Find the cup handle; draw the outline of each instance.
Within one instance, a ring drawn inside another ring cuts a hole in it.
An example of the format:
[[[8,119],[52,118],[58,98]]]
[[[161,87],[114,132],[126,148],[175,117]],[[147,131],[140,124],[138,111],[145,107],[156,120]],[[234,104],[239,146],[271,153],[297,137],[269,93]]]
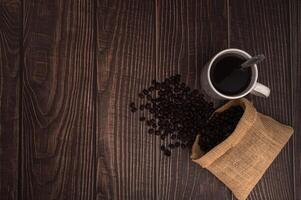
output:
[[[253,94],[257,96],[263,97],[267,97],[265,98],[269,97],[270,93],[270,89],[266,86],[262,84],[257,82],[255,85],[254,89],[251,92],[251,94]]]

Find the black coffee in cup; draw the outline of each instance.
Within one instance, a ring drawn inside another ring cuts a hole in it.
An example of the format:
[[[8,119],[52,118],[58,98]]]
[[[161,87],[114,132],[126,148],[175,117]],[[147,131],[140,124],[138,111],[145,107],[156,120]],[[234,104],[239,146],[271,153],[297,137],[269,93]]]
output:
[[[212,83],[216,90],[223,94],[231,96],[233,95],[237,95],[241,93],[247,89],[251,81],[252,77],[252,71],[251,67],[246,68],[241,70],[241,64],[246,61],[246,58],[236,54],[225,54],[216,59],[212,65],[210,73],[210,78]]]

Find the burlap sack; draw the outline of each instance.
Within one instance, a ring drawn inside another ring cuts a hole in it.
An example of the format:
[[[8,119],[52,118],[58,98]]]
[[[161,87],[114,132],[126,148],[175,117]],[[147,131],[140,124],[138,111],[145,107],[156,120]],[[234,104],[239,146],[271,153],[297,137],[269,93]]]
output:
[[[244,113],[233,133],[228,138],[204,155],[202,153],[198,144],[199,136],[197,137],[192,149],[191,159],[202,167],[207,169],[227,186],[239,200],[245,200],[251,191],[263,175],[266,170],[287,142],[293,132],[292,128],[282,124],[267,116],[257,112],[252,103],[245,99],[240,99],[238,100],[234,100],[227,103],[215,111],[218,112],[225,110],[234,105],[241,105],[244,109]]]

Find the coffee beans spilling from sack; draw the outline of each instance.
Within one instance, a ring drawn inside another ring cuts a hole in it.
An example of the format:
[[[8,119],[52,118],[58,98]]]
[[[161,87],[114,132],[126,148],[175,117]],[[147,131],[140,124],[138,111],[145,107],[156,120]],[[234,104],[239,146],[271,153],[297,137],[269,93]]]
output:
[[[139,120],[147,124],[149,134],[160,137],[162,142],[160,148],[166,156],[171,156],[171,150],[180,147],[190,149],[194,141],[197,134],[201,134],[201,149],[206,152],[228,136],[235,127],[238,121],[230,121],[227,117],[232,119],[232,115],[239,117],[239,114],[232,114],[238,112],[238,108],[229,109],[225,114],[215,114],[210,121],[208,121],[214,110],[212,102],[207,102],[197,88],[193,90],[181,81],[181,76],[177,74],[168,78],[161,82],[153,80],[150,87],[142,90],[138,95],[140,102],[131,102],[129,105],[131,112],[139,112]],[[150,118],[147,117],[146,112],[151,114]],[[217,134],[214,136],[211,134]]]
[[[236,126],[243,114],[244,110],[239,106],[234,106],[220,113],[215,113],[210,119],[202,130],[199,142],[200,147],[205,153],[209,151],[214,147],[226,139],[234,130]]]

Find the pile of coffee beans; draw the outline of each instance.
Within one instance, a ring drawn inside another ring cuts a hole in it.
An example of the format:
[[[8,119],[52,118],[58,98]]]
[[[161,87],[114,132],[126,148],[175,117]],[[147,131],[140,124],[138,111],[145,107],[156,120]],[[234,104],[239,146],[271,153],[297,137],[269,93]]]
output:
[[[219,113],[215,113],[207,123],[200,133],[200,137],[199,142],[200,147],[205,153],[209,151],[214,147],[226,139],[234,130],[239,121],[243,114],[244,110],[239,106],[233,106],[228,109],[224,111]]]
[[[196,89],[193,90],[181,81],[181,76],[178,74],[161,81],[153,80],[150,87],[142,90],[138,95],[140,102],[131,102],[129,105],[131,113],[139,111],[139,120],[147,125],[149,134],[160,137],[162,142],[160,148],[166,156],[171,156],[171,150],[178,147],[191,149],[197,134],[202,133],[204,137],[201,134],[201,149],[208,151],[214,144],[218,144],[217,141],[222,141],[225,137],[221,134],[227,132],[219,132],[215,138],[210,135],[208,131],[211,131],[212,128],[210,124],[213,124],[221,129],[225,126],[232,126],[226,120],[224,124],[219,120],[216,121],[219,115],[214,115],[208,125],[208,121],[214,110],[213,103],[206,101],[203,95]],[[151,114],[149,118],[148,117],[147,112]]]

